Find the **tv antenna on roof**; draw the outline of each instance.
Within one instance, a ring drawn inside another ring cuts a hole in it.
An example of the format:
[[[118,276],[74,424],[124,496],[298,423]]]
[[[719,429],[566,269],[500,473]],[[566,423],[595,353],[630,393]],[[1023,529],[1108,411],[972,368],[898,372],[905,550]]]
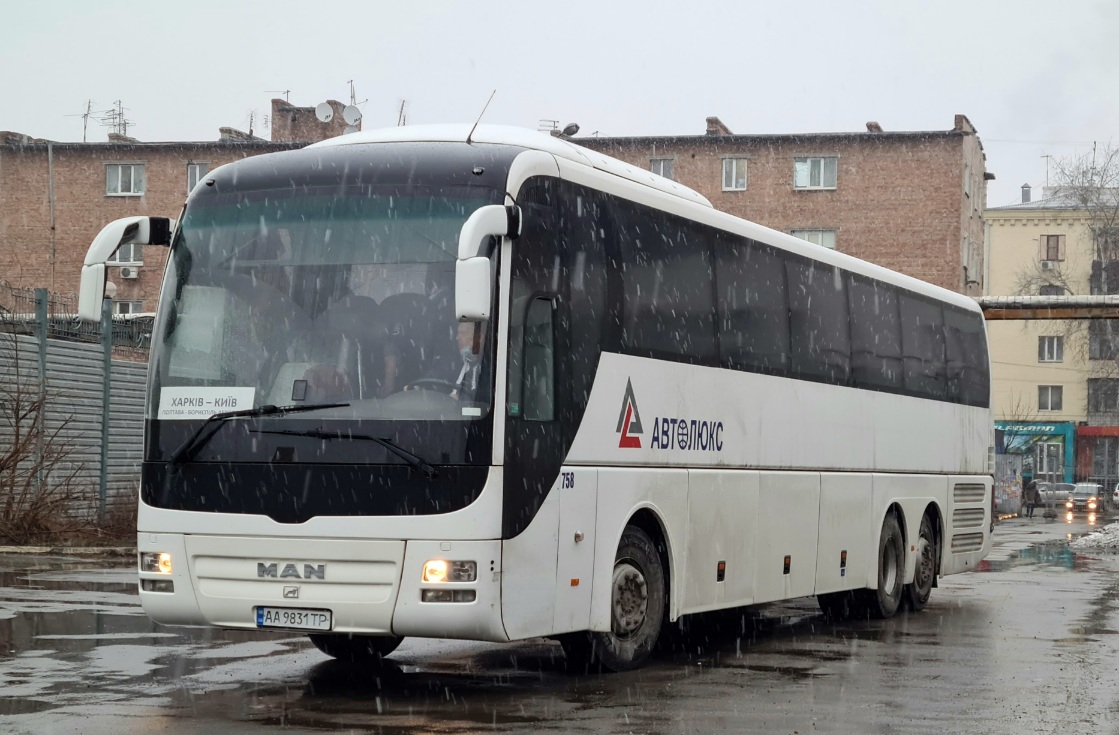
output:
[[[87,106],[84,113],[67,115],[68,117],[79,116],[83,118],[83,143],[87,142],[87,134],[88,122],[92,112],[91,113],[92,100],[87,99]]]
[[[369,101],[367,99],[357,103],[356,98],[354,83],[353,79],[348,81],[350,89],[350,105],[355,106],[363,104]]]
[[[266,90],[265,93],[272,94],[283,94],[285,102],[290,102],[289,98],[290,94],[290,90]]]
[[[127,136],[128,132],[128,126],[133,123],[125,117],[125,109],[120,99],[112,103],[116,106],[103,113],[104,117],[98,118],[102,125],[113,128],[113,132],[119,135]]]

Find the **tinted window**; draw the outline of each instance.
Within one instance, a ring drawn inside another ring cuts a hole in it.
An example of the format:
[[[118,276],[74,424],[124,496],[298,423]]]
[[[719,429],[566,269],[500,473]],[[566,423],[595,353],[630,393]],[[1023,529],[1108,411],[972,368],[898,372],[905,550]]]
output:
[[[990,398],[990,375],[983,319],[977,314],[945,308],[945,321],[947,384],[948,398],[956,402],[974,406],[988,407]]]
[[[849,317],[842,270],[826,264],[789,259],[786,264],[789,293],[791,365],[794,376],[833,383],[846,384],[850,369]]]
[[[708,245],[696,230],[688,230],[683,223],[662,213],[646,210],[639,219],[637,208],[627,206],[619,209],[625,219],[617,223],[621,258],[621,272],[624,310],[621,335],[622,349],[629,354],[714,364],[716,355],[712,274]]]
[[[902,322],[902,342],[904,365],[904,385],[906,391],[915,395],[942,400],[947,396],[944,324],[941,306],[906,292],[900,292],[900,307]]]
[[[860,387],[899,390],[903,387],[903,373],[901,343],[901,327],[898,297],[894,288],[872,280],[852,275],[849,280],[849,293],[851,325],[851,363],[853,384]]]
[[[717,272],[716,278],[719,297],[719,343],[722,366],[735,369],[765,372],[782,372],[789,367],[789,322],[784,261],[773,249],[745,241],[721,244],[716,252]]]

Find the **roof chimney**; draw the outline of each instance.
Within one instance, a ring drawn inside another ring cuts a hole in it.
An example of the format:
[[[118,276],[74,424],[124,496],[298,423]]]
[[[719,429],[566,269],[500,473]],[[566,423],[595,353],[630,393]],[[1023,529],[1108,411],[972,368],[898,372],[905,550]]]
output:
[[[882,133],[883,130],[880,124],[876,121],[868,121],[866,124],[867,131],[873,133]]]
[[[1025,204],[1031,202],[1031,186],[1027,183],[1021,187],[1021,203]]]
[[[721,120],[716,116],[706,117],[706,135],[711,136],[725,136],[733,134]]]

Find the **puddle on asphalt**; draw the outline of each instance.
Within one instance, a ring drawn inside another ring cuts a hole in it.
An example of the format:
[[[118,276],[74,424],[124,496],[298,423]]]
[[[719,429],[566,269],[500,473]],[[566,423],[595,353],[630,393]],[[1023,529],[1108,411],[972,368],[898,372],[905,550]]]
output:
[[[1004,559],[993,560],[988,558],[979,563],[974,571],[978,573],[1003,572],[1017,568],[1031,566],[1039,566],[1078,572],[1093,570],[1093,563],[1098,560],[1089,554],[1080,553],[1070,548],[1067,539],[1039,542],[1014,553]]]
[[[57,706],[47,702],[23,698],[14,698],[0,697],[0,716],[6,716],[26,714],[33,714],[49,710]]]

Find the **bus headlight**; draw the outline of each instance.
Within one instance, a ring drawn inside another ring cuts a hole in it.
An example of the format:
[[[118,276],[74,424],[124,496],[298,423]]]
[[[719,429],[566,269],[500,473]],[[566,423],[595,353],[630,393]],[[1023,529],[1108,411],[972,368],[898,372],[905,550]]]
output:
[[[477,578],[477,566],[475,561],[462,561],[430,560],[424,563],[421,581],[429,583],[460,582],[474,582]]]
[[[163,574],[172,574],[173,568],[171,554],[166,552],[142,552],[140,555],[140,571],[143,572]]]

